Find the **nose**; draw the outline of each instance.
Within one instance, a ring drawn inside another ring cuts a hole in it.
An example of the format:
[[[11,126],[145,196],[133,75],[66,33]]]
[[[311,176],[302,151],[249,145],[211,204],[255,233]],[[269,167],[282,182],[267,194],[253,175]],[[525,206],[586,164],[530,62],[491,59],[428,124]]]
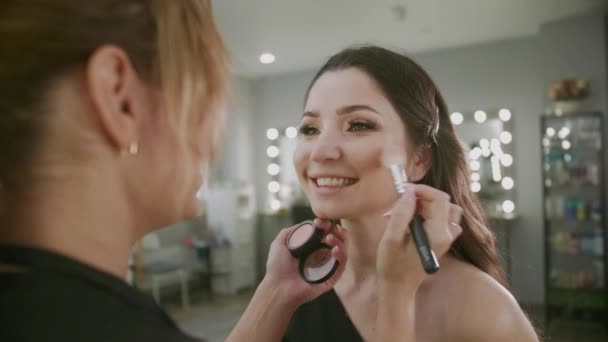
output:
[[[316,162],[321,162],[331,160],[337,160],[341,158],[342,154],[342,150],[340,144],[340,138],[334,134],[332,134],[326,131],[321,133],[317,138],[314,144],[313,148],[311,152],[311,159]]]

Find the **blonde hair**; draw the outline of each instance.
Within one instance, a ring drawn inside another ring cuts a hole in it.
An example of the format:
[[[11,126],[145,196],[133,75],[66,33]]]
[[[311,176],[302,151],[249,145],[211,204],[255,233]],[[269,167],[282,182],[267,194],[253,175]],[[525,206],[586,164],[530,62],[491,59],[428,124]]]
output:
[[[43,101],[54,79],[73,68],[86,65],[93,52],[102,45],[115,45],[125,50],[141,78],[163,91],[171,123],[179,134],[194,139],[203,124],[209,129],[208,134],[217,134],[222,117],[219,108],[228,95],[230,82],[227,53],[213,19],[210,0],[97,0],[93,1],[71,0],[4,0],[0,14],[0,41],[11,42],[12,48],[0,54],[0,92],[4,93],[0,101],[0,208],[2,200],[1,193],[15,191],[28,180],[23,173],[35,152],[42,142],[49,114],[45,112]]]
[[[214,129],[207,134],[213,134],[208,153],[212,153],[218,141],[220,128],[223,122],[223,102],[229,94],[229,80],[226,51],[213,21],[210,1],[172,0],[174,1],[154,0],[153,11],[158,23],[159,69],[160,81],[165,92],[169,112],[175,113],[173,122],[180,132],[187,132],[189,137],[196,137],[197,130],[203,123]]]

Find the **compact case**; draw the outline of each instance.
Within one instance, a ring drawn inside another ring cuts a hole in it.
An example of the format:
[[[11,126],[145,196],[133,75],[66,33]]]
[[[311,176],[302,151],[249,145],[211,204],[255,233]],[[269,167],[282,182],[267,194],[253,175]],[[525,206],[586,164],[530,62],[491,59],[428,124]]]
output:
[[[324,236],[322,229],[315,227],[313,221],[304,221],[297,226],[289,235],[286,241],[287,248],[293,256],[299,259],[299,271],[302,278],[307,282],[313,284],[318,284],[326,281],[331,278],[338,269],[339,263],[331,253],[331,247],[322,242]]]

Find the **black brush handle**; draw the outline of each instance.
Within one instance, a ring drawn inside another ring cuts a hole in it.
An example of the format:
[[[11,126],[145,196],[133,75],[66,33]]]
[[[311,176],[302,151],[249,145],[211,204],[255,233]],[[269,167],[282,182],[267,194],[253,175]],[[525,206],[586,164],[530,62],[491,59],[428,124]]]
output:
[[[410,229],[419,255],[424,269],[426,273],[430,274],[434,273],[438,270],[440,266],[437,259],[435,254],[432,250],[425,230],[422,223],[422,218],[418,215],[414,215],[414,217],[410,223]]]

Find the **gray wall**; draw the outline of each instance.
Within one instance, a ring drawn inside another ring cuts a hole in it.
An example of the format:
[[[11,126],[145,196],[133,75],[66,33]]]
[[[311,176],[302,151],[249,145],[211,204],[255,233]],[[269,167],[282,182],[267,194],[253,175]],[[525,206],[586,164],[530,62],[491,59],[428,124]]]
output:
[[[608,80],[607,76],[606,39],[606,21],[605,14],[600,11],[595,12],[561,20],[547,23],[541,26],[540,34],[543,53],[543,80],[546,84],[569,75],[591,80],[591,95],[582,103],[585,109],[606,111],[608,105],[606,96],[608,89],[606,84]],[[545,103],[549,103],[551,99],[545,94]]]

